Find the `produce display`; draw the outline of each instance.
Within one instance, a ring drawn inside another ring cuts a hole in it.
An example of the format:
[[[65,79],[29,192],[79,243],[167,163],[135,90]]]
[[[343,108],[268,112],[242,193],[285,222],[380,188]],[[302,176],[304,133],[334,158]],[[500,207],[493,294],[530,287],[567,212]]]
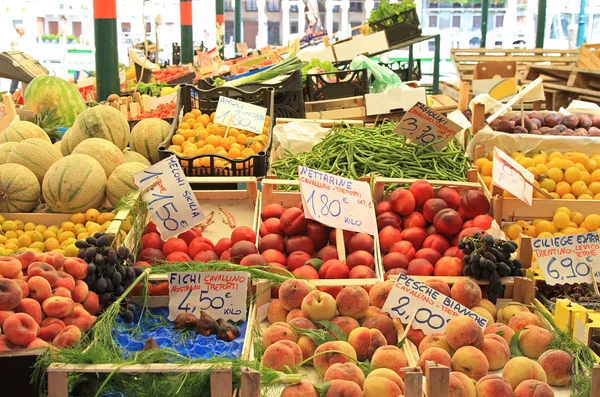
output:
[[[501,227],[509,239],[516,240],[520,239],[523,234],[534,238],[543,238],[547,237],[568,235],[600,230],[600,215],[596,214],[590,214],[586,216],[576,211],[572,211],[566,207],[560,207],[555,210],[551,219],[535,219],[532,221],[518,220],[513,223],[507,223]]]
[[[175,67],[169,67],[165,69],[158,71],[153,71],[153,77],[154,81],[161,83],[168,82],[182,77],[194,72],[188,68],[184,67],[179,67],[173,66]]]
[[[166,119],[173,118],[175,113],[176,106],[175,102],[172,102],[168,104],[161,104],[155,109],[148,112],[139,113],[138,115],[131,118],[130,120],[139,120],[153,118]]]
[[[490,123],[490,127],[495,131],[508,133],[542,135],[565,136],[600,136],[600,116],[578,115],[568,115],[563,117],[561,114],[552,112],[545,113],[539,112],[527,112],[523,118],[518,114],[506,114],[497,118]]]

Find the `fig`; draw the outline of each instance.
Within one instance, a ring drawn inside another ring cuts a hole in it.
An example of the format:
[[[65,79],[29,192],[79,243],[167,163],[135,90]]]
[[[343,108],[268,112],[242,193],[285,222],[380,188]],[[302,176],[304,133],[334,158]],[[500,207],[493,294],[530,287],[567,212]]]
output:
[[[496,130],[499,131],[508,133],[512,133],[514,129],[514,125],[512,122],[508,121],[502,121],[497,125]]]
[[[546,134],[549,135],[562,135],[562,132],[558,129],[556,127],[554,128],[550,128],[547,132]]]
[[[588,130],[585,128],[580,127],[575,130],[575,135],[578,136],[587,136],[588,134]],[[587,128],[592,128],[590,127],[589,127]]]
[[[520,126],[516,126],[515,128],[514,126],[514,133],[521,134],[528,134],[529,131],[524,127]]]
[[[490,123],[490,127],[495,130],[496,130],[497,125],[502,121],[500,118],[498,118],[494,120]]]
[[[197,333],[205,336],[209,336],[218,332],[219,326],[215,320],[210,316],[203,311],[202,310],[200,318],[197,323],[196,331]]]
[[[583,114],[584,115],[579,115],[579,122],[578,127],[581,128],[588,130],[593,125],[591,117],[587,115]]]
[[[142,349],[143,351],[150,350],[160,349],[160,347],[157,343],[155,339],[153,337],[149,337],[151,338],[148,338],[144,345]]]
[[[535,135],[543,135],[539,130],[535,129],[531,131],[530,134]]]
[[[566,127],[570,129],[576,129],[579,123],[579,119],[578,117],[573,115],[568,115],[570,116],[566,116],[562,121],[562,124],[566,126]]]
[[[595,116],[591,116],[592,124],[593,127],[600,128],[600,116],[594,115]]]
[[[575,135],[575,131],[569,128],[565,131],[564,131],[563,135],[569,136],[573,136]]]
[[[552,128],[544,126],[540,128],[539,127],[539,131],[541,134],[545,134]]]
[[[564,126],[566,125],[560,124],[553,127],[556,129],[561,133],[563,133],[567,131],[568,127]]]
[[[532,130],[533,126],[531,121],[526,115],[523,119],[519,118],[515,123],[515,127],[521,126],[525,128],[527,131],[528,132]]]
[[[559,114],[555,113],[547,114],[544,118],[544,125],[548,127],[554,127],[558,125],[562,122],[562,118]]]
[[[533,129],[538,129],[542,126],[542,122],[538,119],[535,118],[531,119],[530,117],[531,124],[532,122]]]
[[[195,329],[197,326],[199,320],[193,314],[189,313],[180,313],[174,321],[174,329],[188,330]]]
[[[593,126],[588,131],[588,135],[591,136],[600,136],[600,128]]]
[[[217,339],[229,342],[240,336],[239,329],[233,324],[222,319],[217,319],[217,323],[219,326],[217,333]]]
[[[538,120],[540,123],[540,125],[543,125],[544,119],[544,117],[540,112],[534,111],[530,112],[529,112],[528,116],[530,120]]]

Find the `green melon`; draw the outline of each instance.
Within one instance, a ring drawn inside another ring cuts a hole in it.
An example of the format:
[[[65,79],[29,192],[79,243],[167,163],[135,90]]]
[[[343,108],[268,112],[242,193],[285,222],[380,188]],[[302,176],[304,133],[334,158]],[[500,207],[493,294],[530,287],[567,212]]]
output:
[[[79,144],[72,152],[72,154],[82,154],[90,156],[100,163],[105,172],[106,177],[108,178],[116,168],[122,164],[127,163],[124,155],[120,149],[112,143],[104,139],[96,138],[90,138],[92,139],[87,139]]]
[[[152,165],[151,164],[145,157],[138,153],[127,149],[123,152],[127,163],[136,162],[144,164],[148,166]]]
[[[131,131],[130,148],[134,151],[141,154],[153,164],[159,161],[159,147],[169,134],[170,126],[166,121],[156,118],[149,118],[142,120],[135,125]]]
[[[62,139],[60,142],[60,149],[63,156],[68,156],[71,152],[69,145],[70,131],[71,133],[72,129],[68,129],[63,135]]]
[[[139,189],[134,182],[133,175],[142,171],[148,167],[147,165],[141,163],[132,162],[119,165],[108,179],[106,190],[106,194],[107,198],[113,207],[117,205],[121,198],[127,195],[130,191]]]
[[[57,120],[58,127],[68,128],[72,126],[77,116],[86,109],[85,103],[80,93],[76,87],[67,81],[61,78],[52,76],[38,76],[31,81],[27,87],[24,94],[24,108],[32,110],[38,114],[53,112]]]
[[[19,142],[31,138],[39,138],[44,140],[48,142],[52,142],[44,130],[35,124],[27,121],[17,121],[8,126],[5,130],[0,133],[0,143],[11,142]]]
[[[0,213],[28,212],[35,208],[40,200],[40,186],[34,173],[22,165],[14,164],[4,164],[0,166]]]
[[[83,141],[92,138],[101,138],[109,141],[116,145],[120,150],[124,150],[127,146],[129,141],[130,129],[128,122],[121,112],[110,106],[100,105],[87,109],[78,116],[69,134],[68,143],[70,150],[73,151],[75,147]]]
[[[42,183],[42,190],[43,198],[53,212],[68,213],[84,212],[91,208],[99,208],[104,201],[107,178],[101,165],[92,157],[81,154],[72,154],[61,159],[54,163],[47,172]]]
[[[19,142],[8,142],[0,144],[0,164],[5,164],[11,151],[18,143]]]
[[[50,143],[38,138],[31,138],[20,142],[13,148],[8,158],[7,163],[19,164],[26,167],[34,173],[38,179],[39,183],[41,184],[46,173],[50,166],[63,157],[59,149]]]

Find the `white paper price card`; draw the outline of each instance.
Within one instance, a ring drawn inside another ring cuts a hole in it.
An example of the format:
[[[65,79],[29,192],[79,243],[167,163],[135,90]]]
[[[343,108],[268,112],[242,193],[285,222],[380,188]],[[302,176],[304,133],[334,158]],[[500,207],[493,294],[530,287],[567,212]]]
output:
[[[527,204],[531,206],[533,197],[533,189],[534,175],[501,150],[495,147],[492,174],[492,184],[507,191]]]
[[[437,141],[433,146],[438,150],[443,149],[446,145],[456,134],[462,130],[462,127],[440,114],[436,112],[421,102],[417,102],[412,108],[408,110],[394,131],[398,134],[405,136],[408,142],[415,143],[421,146],[427,145]]]
[[[246,320],[247,314],[247,289],[249,273],[245,272],[195,272],[189,273],[175,272],[169,274],[169,315],[168,319],[172,321],[181,313],[190,313],[199,318],[202,310],[216,320],[220,318],[233,321]]]
[[[377,228],[373,202],[371,195],[370,187],[368,183],[341,177],[304,167],[299,165],[298,171],[302,201],[305,217],[334,228],[358,232],[363,232],[372,235],[377,234]]]
[[[593,263],[599,262],[600,245],[598,233],[595,231],[586,233],[532,239],[532,245],[533,251],[536,256],[538,264],[545,278],[546,283],[550,285],[580,283],[585,282],[589,283],[593,282]]]
[[[148,189],[143,195],[143,199],[147,202],[152,221],[156,226],[163,240],[176,236],[192,228],[205,220],[203,213],[176,157],[171,156],[134,175],[134,182],[141,191]]]
[[[246,103],[220,95],[215,116],[215,123],[253,132],[257,134],[262,134],[267,110],[266,108],[252,104]]]
[[[426,336],[435,333],[443,333],[448,322],[452,319],[459,316],[468,316],[475,320],[484,330],[488,322],[485,318],[473,312],[459,303],[422,283],[404,274],[400,274],[381,310],[390,314],[392,318],[399,318],[402,322],[407,323],[415,312],[416,314],[411,326],[413,328],[422,330]]]

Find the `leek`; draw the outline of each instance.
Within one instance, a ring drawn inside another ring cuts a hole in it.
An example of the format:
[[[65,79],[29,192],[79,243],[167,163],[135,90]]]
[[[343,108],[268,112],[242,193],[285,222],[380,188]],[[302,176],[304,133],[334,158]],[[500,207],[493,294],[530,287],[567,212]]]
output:
[[[300,60],[296,55],[294,55],[266,70],[244,77],[227,82],[225,85],[236,87],[251,83],[258,83],[272,79],[278,76],[291,73],[304,67],[305,63]]]

